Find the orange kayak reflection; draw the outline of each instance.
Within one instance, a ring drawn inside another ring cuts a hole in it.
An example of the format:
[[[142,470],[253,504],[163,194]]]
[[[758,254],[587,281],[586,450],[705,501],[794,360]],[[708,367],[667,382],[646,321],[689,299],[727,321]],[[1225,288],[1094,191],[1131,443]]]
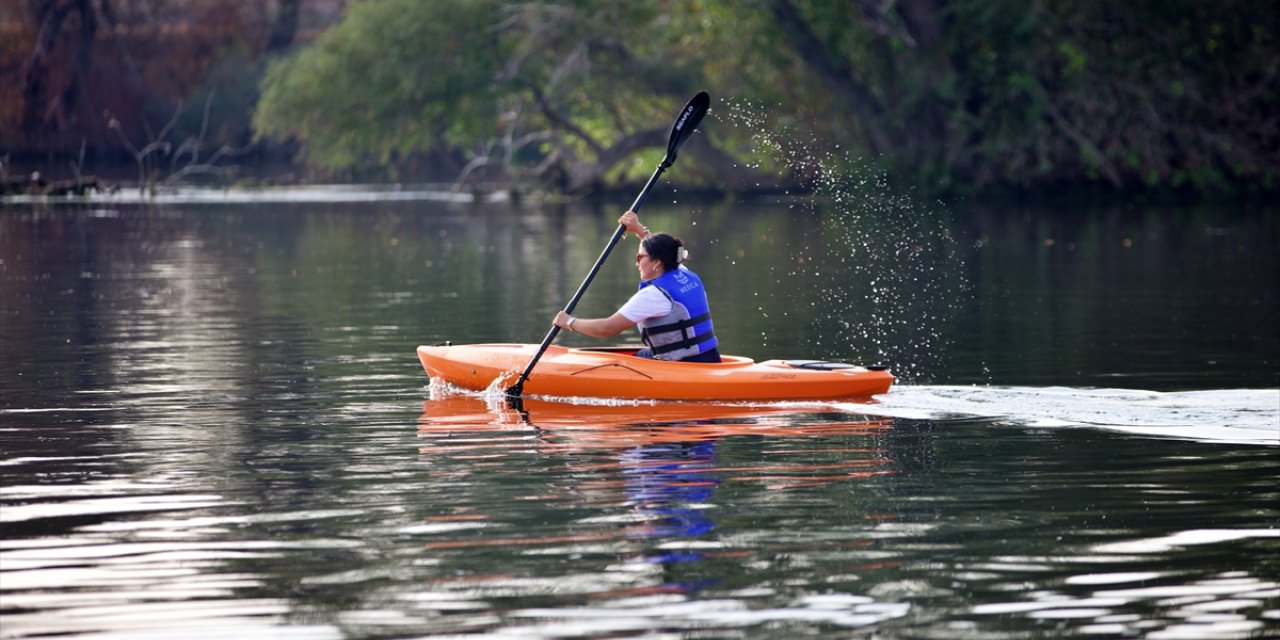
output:
[[[846,414],[838,421],[808,418],[830,410],[819,404],[738,404],[675,402],[611,404],[582,404],[531,399],[522,400],[522,410],[471,395],[459,393],[425,401],[418,426],[420,436],[474,434],[525,429],[543,435],[541,445],[560,440],[564,446],[593,447],[625,447],[658,442],[694,441],[735,436],[790,436],[874,435],[892,427],[892,419]]]
[[[623,451],[663,444],[710,442],[733,437],[770,437],[788,441],[787,455],[802,453],[804,448],[796,446],[797,438],[848,436],[866,438],[853,447],[831,447],[828,441],[820,450],[825,462],[764,463],[733,469],[734,474],[767,483],[773,488],[805,486],[892,473],[887,451],[875,444],[892,426],[892,419],[842,413],[834,420],[829,407],[818,405],[748,405],[689,403],[598,405],[525,400],[521,411],[467,394],[452,394],[425,401],[418,423],[419,436],[431,442],[420,447],[420,454],[458,459],[498,458],[516,454],[594,451]]]

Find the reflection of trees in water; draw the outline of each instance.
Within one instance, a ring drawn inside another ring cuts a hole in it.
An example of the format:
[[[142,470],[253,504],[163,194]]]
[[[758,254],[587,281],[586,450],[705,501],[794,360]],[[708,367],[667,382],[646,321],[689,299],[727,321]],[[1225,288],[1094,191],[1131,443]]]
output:
[[[245,216],[239,211],[174,207],[155,210],[120,205],[91,211],[54,209],[0,217],[0,307],[9,311],[0,324],[4,353],[0,384],[5,409],[22,409],[21,436],[5,440],[4,456],[30,458],[44,476],[83,479],[86,464],[103,477],[127,476],[152,482],[157,491],[248,492],[275,506],[288,502],[322,484],[299,451],[319,437],[315,425],[333,421],[336,403],[322,390],[343,372],[335,359],[353,350],[349,338],[333,328],[361,323],[350,294],[367,292],[378,270],[361,268],[354,278],[307,279],[323,266],[331,274],[360,257],[335,259],[331,238],[350,237],[359,220],[283,210],[271,216]],[[15,464],[4,471],[30,477],[30,467]],[[265,480],[272,490],[238,484],[248,480]],[[314,374],[317,363],[333,362],[326,375]],[[348,378],[337,384],[347,391],[362,385]],[[6,427],[14,413],[0,417]]]
[[[86,463],[110,469],[102,475],[123,474],[153,481],[158,491],[190,488],[186,475],[208,469],[213,477],[227,477],[219,453],[235,446],[241,431],[215,425],[253,423],[238,400],[244,398],[246,363],[251,361],[250,327],[232,319],[252,314],[254,283],[240,255],[230,254],[186,220],[169,216],[134,216],[107,209],[90,212],[37,212],[0,218],[0,307],[18,311],[3,315],[4,362],[0,382],[5,407],[27,411],[21,424],[22,436],[6,440],[3,455],[37,459],[41,475],[65,473],[80,480]],[[218,446],[200,446],[216,439]],[[29,476],[21,467],[9,469]]]
[[[892,461],[893,474],[881,484],[883,493],[877,501],[881,512],[898,522],[932,522],[941,518],[941,505],[933,501],[916,499],[937,496],[942,489],[937,472],[941,460],[937,445],[936,421],[900,419],[894,420],[894,428],[886,430],[878,437],[878,441],[884,449],[886,457]]]

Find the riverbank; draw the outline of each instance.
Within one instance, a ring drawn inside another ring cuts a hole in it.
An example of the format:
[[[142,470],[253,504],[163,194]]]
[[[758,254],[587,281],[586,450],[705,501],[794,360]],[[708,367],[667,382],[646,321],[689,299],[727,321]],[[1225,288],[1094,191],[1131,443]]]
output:
[[[354,202],[388,200],[481,203],[514,202],[522,205],[559,204],[588,201],[607,202],[632,198],[636,190],[629,185],[582,196],[567,196],[502,184],[460,184],[448,182],[370,183],[325,183],[245,181],[224,185],[165,184],[141,186],[135,181],[107,181],[95,175],[52,181],[37,177],[24,179],[7,178],[0,187],[0,206],[28,204],[176,203],[329,202]],[[1258,208],[1280,207],[1280,192],[1262,191],[1213,197],[1189,191],[1110,192],[1106,190],[1075,189],[1046,192],[997,191],[968,196],[937,197],[929,201],[952,209],[979,206],[1117,207],[1131,209],[1157,205],[1178,206],[1204,204]],[[747,192],[691,186],[669,185],[664,187],[685,203],[756,202],[811,198],[826,200],[830,196],[801,185],[754,190]],[[913,194],[913,189],[892,190],[896,194]],[[842,194],[845,199],[859,194]]]

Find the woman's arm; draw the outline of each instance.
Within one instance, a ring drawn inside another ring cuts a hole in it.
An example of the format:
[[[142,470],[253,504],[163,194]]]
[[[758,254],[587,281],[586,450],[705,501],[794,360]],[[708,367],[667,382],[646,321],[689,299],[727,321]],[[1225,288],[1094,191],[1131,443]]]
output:
[[[629,329],[635,327],[636,323],[630,320],[619,312],[605,318],[575,318],[560,310],[552,324],[566,330],[573,331],[597,338],[606,338],[616,336]],[[570,318],[574,318],[571,326],[569,322]]]

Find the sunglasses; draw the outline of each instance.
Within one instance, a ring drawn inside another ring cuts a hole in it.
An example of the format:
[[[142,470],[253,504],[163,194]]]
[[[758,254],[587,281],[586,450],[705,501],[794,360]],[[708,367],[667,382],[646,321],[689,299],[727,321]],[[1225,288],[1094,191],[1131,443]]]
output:
[[[635,258],[636,263],[638,264],[643,259],[650,258],[650,256],[646,253],[638,253]]]

